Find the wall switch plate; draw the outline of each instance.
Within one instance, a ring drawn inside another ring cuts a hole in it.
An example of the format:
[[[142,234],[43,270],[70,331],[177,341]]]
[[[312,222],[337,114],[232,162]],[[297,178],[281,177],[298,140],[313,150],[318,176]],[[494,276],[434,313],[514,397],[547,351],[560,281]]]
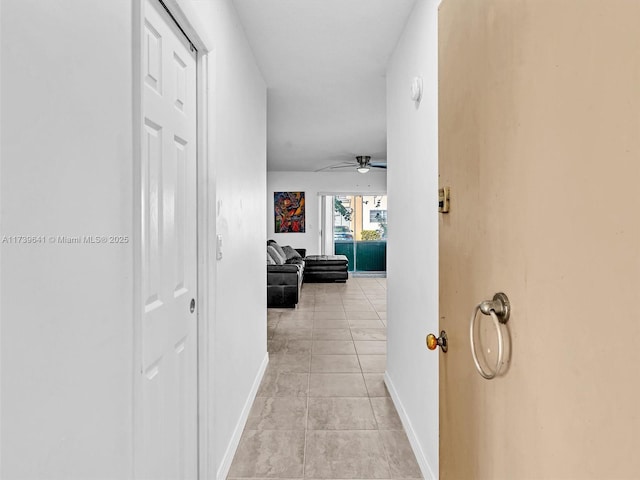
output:
[[[216,259],[220,261],[223,257],[222,246],[223,248],[223,238],[221,234],[218,234],[216,240]]]
[[[441,213],[448,213],[450,206],[450,187],[444,187],[439,189],[438,204],[438,211]]]

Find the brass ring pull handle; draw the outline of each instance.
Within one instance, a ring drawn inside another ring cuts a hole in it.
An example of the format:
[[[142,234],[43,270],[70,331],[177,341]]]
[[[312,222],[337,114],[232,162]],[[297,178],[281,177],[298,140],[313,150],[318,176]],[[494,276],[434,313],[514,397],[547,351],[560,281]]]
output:
[[[503,366],[504,346],[503,334],[500,325],[508,322],[510,314],[510,304],[507,297],[504,293],[499,293],[494,296],[493,301],[485,301],[475,306],[470,322],[470,338],[472,357],[477,370],[482,377],[489,380],[495,378],[500,372]],[[488,372],[483,369],[477,357],[474,332],[478,312],[480,312],[491,317],[497,332],[498,338],[498,357],[493,371]]]

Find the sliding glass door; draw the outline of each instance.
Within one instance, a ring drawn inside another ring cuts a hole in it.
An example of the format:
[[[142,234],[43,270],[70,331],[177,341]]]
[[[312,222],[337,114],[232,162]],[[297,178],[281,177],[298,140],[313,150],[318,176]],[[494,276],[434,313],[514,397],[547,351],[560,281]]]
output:
[[[326,198],[325,205],[333,204],[333,219],[332,232],[334,253],[345,255],[349,258],[349,270],[355,273],[386,273],[387,208],[387,195],[352,195],[344,194]],[[326,243],[326,236],[322,244]],[[325,227],[325,232],[329,233]]]

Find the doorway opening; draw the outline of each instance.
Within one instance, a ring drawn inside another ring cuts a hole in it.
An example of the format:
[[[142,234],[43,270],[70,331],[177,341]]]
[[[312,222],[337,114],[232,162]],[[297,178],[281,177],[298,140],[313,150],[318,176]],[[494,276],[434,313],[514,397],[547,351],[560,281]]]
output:
[[[387,194],[337,194],[324,196],[322,201],[324,225],[322,243],[323,254],[346,255],[349,261],[349,272],[354,276],[386,276],[387,228]]]

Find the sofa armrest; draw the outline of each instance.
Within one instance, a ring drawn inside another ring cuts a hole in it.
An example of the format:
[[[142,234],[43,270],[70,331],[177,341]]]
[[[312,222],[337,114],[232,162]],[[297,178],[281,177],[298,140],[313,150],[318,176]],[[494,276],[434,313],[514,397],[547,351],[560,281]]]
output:
[[[285,290],[289,289],[296,292],[296,299],[295,303],[297,303],[298,290],[301,286],[303,279],[303,270],[301,265],[295,264],[286,264],[282,265],[267,265],[267,290]]]
[[[298,273],[299,269],[298,265],[294,264],[284,264],[280,265],[267,265],[267,273],[289,273],[287,272],[294,273]]]
[[[306,255],[306,248],[298,248],[294,249],[302,256],[303,259]]]

